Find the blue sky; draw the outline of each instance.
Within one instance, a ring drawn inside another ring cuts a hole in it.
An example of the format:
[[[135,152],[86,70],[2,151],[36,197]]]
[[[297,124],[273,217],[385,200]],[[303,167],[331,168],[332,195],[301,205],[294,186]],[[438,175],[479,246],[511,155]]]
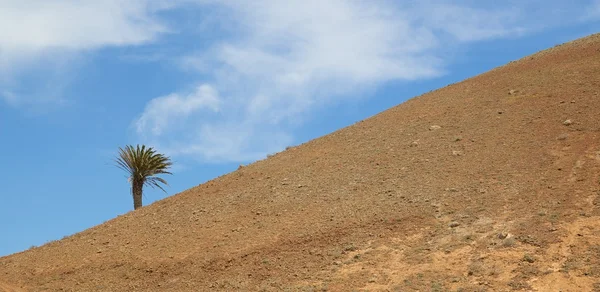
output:
[[[78,232],[132,210],[132,201],[126,176],[111,162],[120,146],[145,142],[172,157],[175,163],[167,194],[147,188],[144,205],[199,184],[292,145],[297,145],[359,121],[422,93],[457,82],[534,52],[600,31],[600,1],[475,1],[452,1],[258,0],[253,1],[231,0],[108,0],[102,1],[38,0],[0,0],[0,166],[1,187],[0,192],[0,255],[6,255]]]

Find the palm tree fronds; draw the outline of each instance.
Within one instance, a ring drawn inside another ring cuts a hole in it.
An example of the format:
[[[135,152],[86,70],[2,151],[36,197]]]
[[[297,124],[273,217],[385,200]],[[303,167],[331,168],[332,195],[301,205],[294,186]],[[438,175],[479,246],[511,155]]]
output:
[[[132,145],[128,145],[123,148],[119,148],[118,156],[115,160],[116,166],[129,174],[129,180],[132,184],[132,193],[133,191],[133,184],[137,183],[141,186],[145,185],[160,189],[166,192],[160,184],[168,185],[167,181],[157,176],[163,174],[173,174],[167,170],[173,165],[170,158],[162,154],[158,153],[151,147],[147,147],[144,145],[137,145],[134,148]]]

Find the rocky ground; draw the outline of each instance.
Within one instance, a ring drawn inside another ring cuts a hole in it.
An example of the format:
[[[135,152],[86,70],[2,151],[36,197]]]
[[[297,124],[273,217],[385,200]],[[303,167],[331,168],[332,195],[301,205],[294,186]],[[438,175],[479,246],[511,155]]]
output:
[[[0,290],[18,291],[384,291],[600,291],[600,35],[593,35],[528,57],[467,80],[415,98],[364,121],[244,167],[239,170],[67,238],[0,259]]]

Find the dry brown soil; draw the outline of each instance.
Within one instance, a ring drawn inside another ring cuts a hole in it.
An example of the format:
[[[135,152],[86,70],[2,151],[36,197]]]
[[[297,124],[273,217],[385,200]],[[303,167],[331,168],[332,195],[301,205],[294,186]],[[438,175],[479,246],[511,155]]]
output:
[[[10,291],[430,291],[600,291],[600,35],[594,35],[529,56],[468,80],[414,98],[364,121],[244,167],[236,171],[67,238],[0,259],[0,290]]]

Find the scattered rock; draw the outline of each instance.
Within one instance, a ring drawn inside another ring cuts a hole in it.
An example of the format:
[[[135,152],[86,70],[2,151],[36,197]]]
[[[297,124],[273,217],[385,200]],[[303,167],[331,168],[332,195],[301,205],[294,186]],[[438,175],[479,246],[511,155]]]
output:
[[[528,254],[525,254],[523,258],[523,261],[530,263],[534,263],[535,262],[535,258],[532,256]]]
[[[507,232],[507,237],[502,240],[502,246],[505,247],[512,247],[516,245],[516,240],[512,234],[508,234]]]
[[[431,131],[441,129],[441,126],[437,125],[433,125],[429,127],[430,132]]]
[[[573,124],[572,120],[568,119],[564,121],[563,124],[563,125],[568,126],[572,124]]]
[[[502,240],[508,237],[509,235],[509,233],[505,232],[501,232],[497,234],[498,238]]]
[[[451,228],[454,228],[460,226],[460,223],[459,223],[455,221],[451,222],[447,225]]]
[[[454,150],[452,152],[453,157],[454,156],[462,156],[463,154],[463,152],[462,151]]]
[[[509,90],[508,94],[511,95],[513,95],[517,93],[519,91],[512,89],[510,90]]]

